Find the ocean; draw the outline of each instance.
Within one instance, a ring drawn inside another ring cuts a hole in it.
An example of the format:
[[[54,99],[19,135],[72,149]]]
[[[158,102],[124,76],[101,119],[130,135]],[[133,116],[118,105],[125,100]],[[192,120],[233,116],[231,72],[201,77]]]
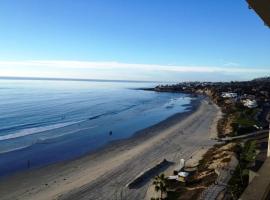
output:
[[[14,80],[2,79],[0,82],[0,176],[8,175],[18,171],[35,168],[62,161],[76,158],[85,154],[103,147],[113,141],[121,139],[129,138],[137,132],[160,122],[177,113],[186,112],[190,110],[191,106],[191,97],[185,94],[177,93],[159,93],[151,91],[139,90],[136,88],[153,87],[158,83],[144,82],[135,82],[87,81],[31,80]]]

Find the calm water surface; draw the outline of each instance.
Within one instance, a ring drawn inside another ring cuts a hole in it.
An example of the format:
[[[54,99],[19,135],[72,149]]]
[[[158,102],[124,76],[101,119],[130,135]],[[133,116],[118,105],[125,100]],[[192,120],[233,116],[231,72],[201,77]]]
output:
[[[0,176],[9,174],[24,169],[37,167],[64,160],[75,158],[103,146],[111,141],[130,137],[136,132],[159,122],[176,113],[188,111],[191,98],[183,94],[161,93],[133,89],[137,88],[154,86],[158,83],[103,82],[56,81],[22,80],[0,80]]]

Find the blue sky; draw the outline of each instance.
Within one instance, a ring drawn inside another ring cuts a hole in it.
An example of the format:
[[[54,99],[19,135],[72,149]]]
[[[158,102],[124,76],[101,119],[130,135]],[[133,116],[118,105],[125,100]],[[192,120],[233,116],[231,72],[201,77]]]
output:
[[[250,10],[245,0],[228,0],[224,1],[210,0],[199,1],[195,0],[78,0],[48,0],[44,1],[30,0],[0,0],[0,76],[27,76],[50,77],[114,79],[187,81],[188,80],[244,80],[259,76],[270,75],[270,62],[269,58],[270,46],[270,29],[266,27],[254,11]]]

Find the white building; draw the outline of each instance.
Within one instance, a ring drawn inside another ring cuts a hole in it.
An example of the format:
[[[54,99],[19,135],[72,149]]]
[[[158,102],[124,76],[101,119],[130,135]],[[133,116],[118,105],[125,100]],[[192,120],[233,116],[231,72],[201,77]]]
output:
[[[256,108],[258,106],[256,100],[255,100],[245,99],[247,100],[243,100],[243,105],[249,108]]]
[[[221,97],[226,98],[236,98],[237,97],[237,93],[227,92],[222,92]]]

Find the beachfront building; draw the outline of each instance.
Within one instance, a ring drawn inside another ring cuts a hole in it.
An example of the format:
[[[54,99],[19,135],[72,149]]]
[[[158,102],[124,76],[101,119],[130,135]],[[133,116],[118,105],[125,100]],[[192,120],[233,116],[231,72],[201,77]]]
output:
[[[168,176],[168,180],[173,180],[185,183],[186,182],[188,181],[189,173],[190,172],[181,171],[176,175]]]
[[[182,182],[186,182],[188,178],[189,174],[188,172],[182,171],[178,173],[178,181]]]
[[[237,97],[237,93],[229,92],[222,92],[221,97],[226,98],[236,98]]]
[[[258,106],[256,100],[255,100],[245,99],[247,100],[243,100],[243,105],[249,108],[256,108]]]

